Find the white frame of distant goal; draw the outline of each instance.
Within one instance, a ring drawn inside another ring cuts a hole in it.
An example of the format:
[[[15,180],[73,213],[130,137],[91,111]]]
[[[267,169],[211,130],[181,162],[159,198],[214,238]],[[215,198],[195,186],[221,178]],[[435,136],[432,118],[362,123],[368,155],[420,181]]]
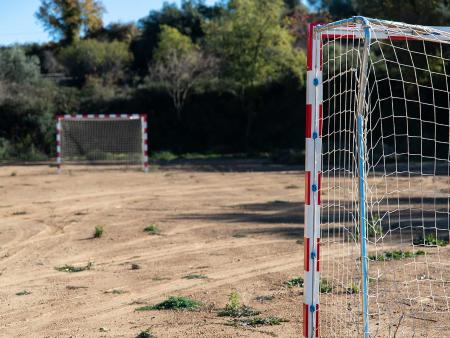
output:
[[[100,120],[118,121],[129,120],[140,120],[141,124],[142,154],[142,170],[147,173],[149,168],[148,149],[148,127],[147,116],[144,114],[79,114],[75,115],[65,114],[56,116],[57,121],[56,126],[56,162],[58,173],[60,173],[62,169],[62,165],[64,161],[62,150],[62,143],[63,141],[61,136],[62,130],[62,122],[66,120],[77,121]]]

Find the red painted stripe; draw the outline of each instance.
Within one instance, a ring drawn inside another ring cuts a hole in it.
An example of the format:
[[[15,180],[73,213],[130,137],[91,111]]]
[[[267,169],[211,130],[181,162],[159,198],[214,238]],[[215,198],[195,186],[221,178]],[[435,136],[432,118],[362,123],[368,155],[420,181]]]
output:
[[[317,270],[319,273],[320,269],[320,238],[317,238]]]
[[[149,163],[148,162],[144,162],[144,166],[147,167],[149,166]]]
[[[322,135],[323,118],[323,105],[321,104],[319,104],[319,129],[318,134],[319,132],[319,137],[323,136]]]
[[[148,144],[148,140],[146,139],[144,139],[144,144]]]
[[[58,158],[62,157],[61,156],[61,155],[58,151],[56,154],[57,159]]]
[[[316,329],[315,331],[316,337],[319,337],[319,304],[317,304],[316,307],[316,314],[315,312],[316,320]]]
[[[307,138],[311,138],[312,136],[312,106],[311,104],[307,104],[306,107],[306,118],[305,133],[305,137]]]
[[[104,114],[105,118],[109,118],[110,116],[110,114]]]
[[[318,189],[317,193],[318,199],[318,205],[321,205],[321,188],[322,174],[320,171],[318,174]]]
[[[61,144],[61,142],[57,140],[56,143],[57,146],[60,146]]]
[[[144,128],[144,133],[147,133],[148,131],[148,129],[146,128]]]
[[[99,114],[94,114],[94,118],[98,119],[99,118]]]
[[[148,156],[148,151],[144,151],[144,156]]]
[[[308,321],[309,313],[309,307],[307,304],[303,304],[303,335],[304,337],[308,337],[308,331],[309,319]]]
[[[305,174],[305,205],[310,205],[311,199],[311,173],[310,171],[306,171]]]
[[[309,272],[310,270],[310,263],[309,265],[310,259],[310,239],[306,237],[304,237],[304,271]]]
[[[355,35],[353,34],[325,34],[327,33],[323,34],[320,36],[324,39],[328,39],[339,38],[341,39],[344,38],[355,38]]]
[[[312,62],[313,56],[312,58],[313,46],[313,29],[315,25],[314,23],[310,23],[308,27],[307,47],[307,70],[312,70]]]
[[[87,118],[88,116],[88,114],[82,114],[82,118]]]

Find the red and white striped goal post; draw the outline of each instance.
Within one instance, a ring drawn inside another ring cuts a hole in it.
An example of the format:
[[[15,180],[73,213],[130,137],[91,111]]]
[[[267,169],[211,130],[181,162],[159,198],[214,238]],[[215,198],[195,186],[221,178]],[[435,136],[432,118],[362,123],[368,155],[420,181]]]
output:
[[[86,120],[122,120],[139,119],[141,120],[142,140],[142,164],[144,172],[148,172],[149,165],[148,154],[148,129],[147,114],[78,114],[74,115],[66,114],[56,115],[57,122],[56,125],[56,159],[58,172],[61,172],[62,160],[61,135],[61,124],[63,120],[77,120],[81,121]]]

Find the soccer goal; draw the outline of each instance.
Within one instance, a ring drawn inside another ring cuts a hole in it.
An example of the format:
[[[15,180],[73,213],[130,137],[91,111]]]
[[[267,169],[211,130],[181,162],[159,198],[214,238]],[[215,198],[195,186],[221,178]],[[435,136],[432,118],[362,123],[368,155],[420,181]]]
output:
[[[140,165],[146,173],[148,169],[147,119],[145,115],[131,114],[97,114],[93,115],[62,115],[57,117],[57,162],[58,170],[61,170],[61,164],[107,165],[118,165],[128,167]]]
[[[450,252],[449,248],[450,216],[450,29],[427,27],[361,17],[356,17],[324,25],[311,25],[308,38],[306,130],[305,209],[303,337],[441,337],[450,335]]]

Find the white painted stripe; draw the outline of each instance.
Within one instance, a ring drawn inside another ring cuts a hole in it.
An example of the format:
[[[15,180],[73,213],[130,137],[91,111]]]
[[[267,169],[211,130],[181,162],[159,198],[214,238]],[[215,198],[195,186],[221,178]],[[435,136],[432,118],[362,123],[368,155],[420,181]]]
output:
[[[305,165],[305,171],[310,171],[312,172],[314,168],[314,140],[310,138],[307,138],[305,142],[305,156],[306,160]]]

